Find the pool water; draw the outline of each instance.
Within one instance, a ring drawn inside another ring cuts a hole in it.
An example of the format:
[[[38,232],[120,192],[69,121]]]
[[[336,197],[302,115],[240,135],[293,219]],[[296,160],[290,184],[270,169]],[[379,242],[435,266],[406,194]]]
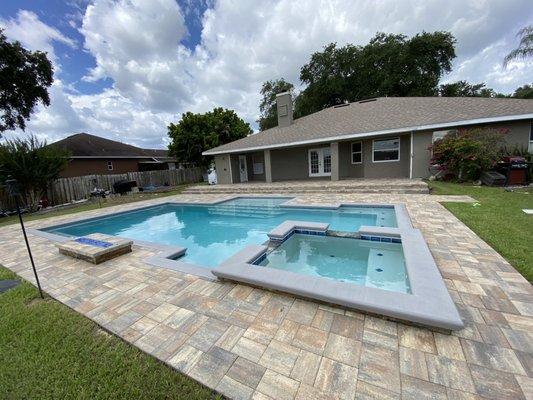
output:
[[[325,278],[404,293],[410,293],[409,283],[405,266],[405,261],[401,244],[374,242],[349,238],[344,238],[328,236],[315,236],[295,234],[270,253],[266,257],[259,265],[306,275]]]
[[[206,267],[214,267],[250,244],[262,244],[268,240],[267,233],[286,220],[312,221],[330,223],[330,230],[353,232],[358,231],[361,225],[397,227],[394,207],[343,207],[333,210],[298,208],[287,208],[279,206],[288,198],[239,198],[214,205],[192,205],[166,204],[89,220],[48,228],[47,232],[76,237],[83,236],[93,233],[101,233],[162,244],[186,247],[186,254],[179,260]]]

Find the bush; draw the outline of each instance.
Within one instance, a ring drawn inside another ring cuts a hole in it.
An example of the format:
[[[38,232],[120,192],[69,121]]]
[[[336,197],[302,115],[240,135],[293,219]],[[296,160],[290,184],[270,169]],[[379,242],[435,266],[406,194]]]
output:
[[[451,133],[434,143],[431,149],[433,153],[431,164],[433,165],[437,164],[449,174],[453,174],[460,180],[478,180],[482,172],[494,168],[495,164],[500,160],[505,142],[504,137],[507,132],[506,130],[487,128],[475,128],[473,129],[465,129],[459,130],[455,133]]]
[[[17,138],[12,140],[6,140],[0,147],[0,184],[3,184],[9,176],[17,180],[22,199],[25,205],[31,210],[35,210],[40,200],[45,193],[50,183],[59,177],[59,173],[65,168],[68,163],[69,152],[54,146],[47,146],[45,142],[40,142],[35,136],[31,136],[26,139]]]

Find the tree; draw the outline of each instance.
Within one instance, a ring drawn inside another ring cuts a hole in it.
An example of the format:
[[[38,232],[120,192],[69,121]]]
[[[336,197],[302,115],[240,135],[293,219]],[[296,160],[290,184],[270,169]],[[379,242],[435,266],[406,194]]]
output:
[[[514,92],[512,96],[512,97],[516,98],[527,99],[533,99],[533,83],[532,85],[528,84],[526,84],[522,86],[517,88]]]
[[[294,85],[282,79],[270,80],[263,83],[260,93],[262,97],[259,108],[260,110],[260,116],[257,122],[258,122],[260,131],[262,131],[277,126],[277,118],[276,95],[287,91],[292,92],[294,89]]]
[[[171,140],[169,147],[169,154],[175,157],[179,163],[187,163],[203,167],[208,167],[212,161],[212,157],[208,157],[202,156],[202,152],[211,148],[219,146],[247,136],[253,132],[249,124],[242,119],[232,110],[220,108],[216,108],[212,111],[205,113],[196,113],[188,112],[182,115],[181,120],[176,124],[171,123],[168,127],[168,134]]]
[[[459,81],[451,83],[445,84],[440,84],[438,92],[439,96],[446,97],[505,97],[505,95],[496,92],[494,89],[486,87],[485,83],[471,84],[466,81]]]
[[[533,56],[533,25],[529,25],[521,29],[517,34],[518,37],[520,37],[520,42],[518,47],[510,52],[504,59],[503,63],[505,68],[509,62],[515,59],[520,58],[524,59]]]
[[[0,30],[0,136],[3,131],[19,128],[25,130],[25,123],[29,118],[37,103],[41,102],[47,106],[51,103],[47,89],[53,83],[53,68],[45,53],[40,51],[29,51],[22,47],[19,42],[8,42],[2,30]]]
[[[25,205],[32,210],[36,209],[39,201],[45,193],[50,184],[59,177],[60,172],[65,168],[68,163],[68,159],[69,153],[63,149],[52,145],[48,146],[45,142],[40,142],[34,135],[24,139],[17,138],[12,140],[7,140],[0,145],[0,181],[3,182],[10,176],[17,180],[21,194],[22,199]]]
[[[357,46],[350,44],[339,48],[334,42],[326,46],[323,51],[312,54],[310,61],[300,69],[300,80],[307,86],[297,98],[295,107],[297,115],[305,115],[339,103],[355,101],[367,98],[381,96],[432,96],[437,93],[439,80],[443,74],[451,71],[452,61],[455,57],[455,39],[450,32],[440,32],[428,33],[424,32],[409,39],[404,35],[398,35],[379,33],[365,46]]]

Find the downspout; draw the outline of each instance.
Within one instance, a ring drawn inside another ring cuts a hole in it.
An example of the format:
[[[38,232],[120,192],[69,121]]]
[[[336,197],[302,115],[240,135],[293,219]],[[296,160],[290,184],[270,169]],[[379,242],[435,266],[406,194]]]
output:
[[[413,147],[414,143],[414,139],[413,137],[414,133],[415,132],[411,131],[410,138],[410,159],[409,174],[409,178],[412,179],[413,179],[413,164],[414,152]]]

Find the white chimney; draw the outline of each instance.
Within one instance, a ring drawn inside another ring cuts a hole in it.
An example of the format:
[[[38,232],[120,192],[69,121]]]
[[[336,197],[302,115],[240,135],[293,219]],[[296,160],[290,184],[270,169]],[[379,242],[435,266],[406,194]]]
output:
[[[286,127],[290,126],[293,122],[293,108],[292,97],[290,92],[284,92],[276,95],[277,110],[278,116],[278,127],[283,128],[281,127]]]

